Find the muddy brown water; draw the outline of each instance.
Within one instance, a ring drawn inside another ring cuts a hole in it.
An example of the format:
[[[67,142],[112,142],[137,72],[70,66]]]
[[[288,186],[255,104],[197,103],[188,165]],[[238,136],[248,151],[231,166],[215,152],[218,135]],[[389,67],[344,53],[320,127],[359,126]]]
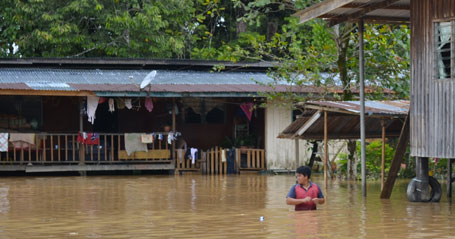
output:
[[[292,206],[285,205],[285,196],[295,179],[292,175],[263,176],[259,175],[213,176],[190,175],[180,176],[101,176],[79,177],[16,177],[0,178],[0,238],[455,238],[455,207],[445,199],[445,192],[441,203],[411,203],[406,200],[405,190],[408,180],[399,180],[390,200],[379,200],[380,186],[378,182],[368,182],[368,194],[366,199],[361,198],[360,183],[337,180],[329,182],[326,204],[319,206],[317,211],[295,212]],[[316,177],[312,180],[323,186],[322,177]]]

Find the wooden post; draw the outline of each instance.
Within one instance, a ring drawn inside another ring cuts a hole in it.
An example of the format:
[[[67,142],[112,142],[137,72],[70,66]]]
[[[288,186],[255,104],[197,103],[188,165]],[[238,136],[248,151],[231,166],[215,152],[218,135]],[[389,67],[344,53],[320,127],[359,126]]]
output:
[[[447,198],[449,202],[451,202],[452,196],[452,169],[453,159],[448,159],[448,163],[447,164],[448,168],[447,183]]]
[[[366,197],[367,193],[366,192],[366,152],[365,137],[366,139],[365,130],[365,107],[364,84],[364,40],[363,36],[364,30],[364,22],[362,18],[358,21],[359,37],[359,68],[360,90],[360,125],[361,147],[361,159],[362,193],[362,197]]]
[[[385,169],[385,133],[386,135],[385,128],[385,120],[383,119],[381,120],[382,132],[382,145],[381,170],[381,191],[382,191],[384,187]]]
[[[327,171],[328,153],[328,134],[327,123],[328,125],[327,111],[324,111],[324,184],[325,192],[328,192],[327,191],[327,184],[328,186],[327,179]],[[326,194],[328,193],[324,193]]]
[[[175,98],[173,98],[172,109],[172,132],[176,133],[176,107]],[[172,154],[171,154],[175,165],[176,157],[176,146],[174,141],[172,144]]]
[[[409,140],[409,120],[410,116],[408,111],[408,114],[402,128],[395,153],[389,170],[388,176],[385,182],[384,187],[379,198],[384,199],[389,199],[391,195],[395,180],[399,171],[403,158],[406,152],[406,150]]]
[[[295,150],[296,166],[295,165],[296,171],[297,169],[300,165],[299,158],[299,140],[297,137],[295,140]]]
[[[79,133],[83,134],[83,109],[82,111],[83,104],[83,100],[84,99],[80,98],[80,109],[79,126]],[[79,143],[79,160],[80,160],[79,164],[85,164],[85,148],[83,144],[81,143]]]

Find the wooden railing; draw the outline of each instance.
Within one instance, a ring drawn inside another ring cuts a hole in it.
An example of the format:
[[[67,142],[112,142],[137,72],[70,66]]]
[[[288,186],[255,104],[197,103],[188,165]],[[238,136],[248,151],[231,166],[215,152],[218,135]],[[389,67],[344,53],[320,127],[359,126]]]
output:
[[[266,169],[265,158],[265,153],[264,149],[237,149],[233,152],[229,152],[232,150],[220,148],[216,147],[209,150],[200,152],[198,160],[196,160],[194,164],[189,159],[176,161],[176,170],[181,172],[188,171],[198,171],[204,174],[213,175],[226,175],[229,173],[239,173],[242,171],[258,171]],[[226,160],[223,162],[223,152]],[[178,154],[182,152],[184,151],[179,151]]]
[[[170,153],[172,146],[167,143],[167,134],[163,132],[163,140],[156,139],[153,143],[148,144],[148,152],[135,152],[128,156],[125,149],[125,143],[124,134],[99,134],[100,145],[88,145],[77,142],[77,134],[54,134],[40,133],[35,135],[35,145],[28,147],[15,148],[9,142],[8,152],[0,152],[0,163],[7,164],[27,164],[32,163],[49,164],[96,163],[118,163],[127,162],[131,163],[140,162],[158,162],[169,163],[173,162]]]
[[[263,170],[266,168],[265,161],[265,151],[262,149],[237,149],[236,151],[237,155],[236,157],[237,161],[237,165],[239,165],[239,170],[252,170],[254,171]]]

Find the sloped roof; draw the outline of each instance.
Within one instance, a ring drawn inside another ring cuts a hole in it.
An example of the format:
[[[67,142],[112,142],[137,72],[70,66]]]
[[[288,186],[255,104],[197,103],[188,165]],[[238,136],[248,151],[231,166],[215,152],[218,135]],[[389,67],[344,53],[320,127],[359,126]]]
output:
[[[336,24],[348,21],[356,21],[361,18],[368,22],[389,23],[406,23],[410,21],[410,0],[326,0],[293,14],[300,18],[300,24],[315,18],[320,18],[328,20],[330,25],[336,25]]]
[[[311,101],[299,106],[304,110],[303,115],[299,117],[281,132],[277,138],[322,140],[324,136],[324,111],[328,111],[328,139],[360,139],[360,102],[356,101],[344,101],[339,102],[331,101]],[[386,129],[386,137],[398,137],[401,131],[402,125],[409,111],[409,101],[365,101],[365,114],[366,138],[381,138],[382,134],[382,122],[384,122]]]
[[[221,72],[177,70],[157,70],[157,74],[149,86],[141,91],[139,85],[150,70],[88,69],[22,68],[0,68],[0,90],[19,90],[73,92],[92,92],[101,96],[129,96],[133,95],[142,96],[148,95],[155,96],[168,96],[177,97],[183,94],[206,93],[198,96],[207,96],[211,93],[223,93],[223,95],[217,94],[212,96],[255,96],[258,92],[277,91],[291,91],[301,93],[321,93],[325,91],[321,88],[310,86],[297,87],[288,85],[280,85],[273,88],[265,85],[274,81],[264,72],[237,72],[233,71]]]

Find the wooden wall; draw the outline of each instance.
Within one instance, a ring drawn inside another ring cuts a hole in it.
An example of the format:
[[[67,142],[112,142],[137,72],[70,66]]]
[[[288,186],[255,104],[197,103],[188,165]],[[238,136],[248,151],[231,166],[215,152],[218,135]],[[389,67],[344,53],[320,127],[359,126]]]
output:
[[[455,0],[413,0],[411,3],[411,122],[411,155],[421,157],[455,158],[455,79],[449,80],[438,80],[434,79],[434,56],[434,22],[438,20],[455,20]]]

